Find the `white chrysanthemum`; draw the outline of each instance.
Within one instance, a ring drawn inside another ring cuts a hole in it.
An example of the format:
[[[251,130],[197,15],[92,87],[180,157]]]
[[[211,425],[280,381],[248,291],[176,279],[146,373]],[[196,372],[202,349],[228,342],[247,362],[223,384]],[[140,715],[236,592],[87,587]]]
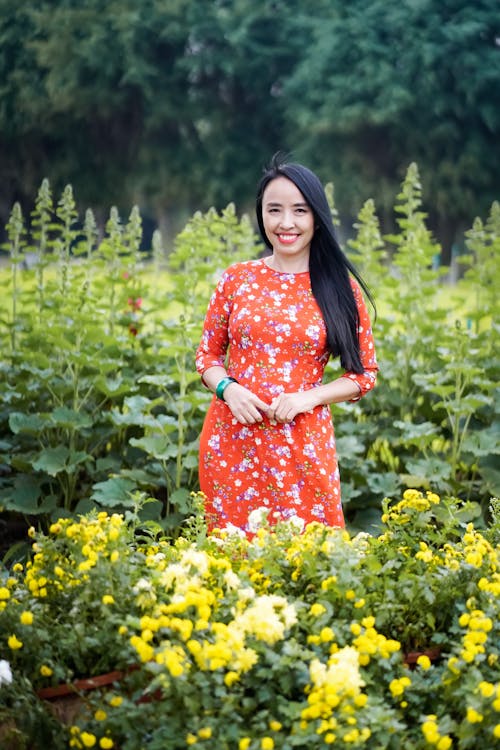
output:
[[[208,556],[204,552],[191,548],[186,550],[182,556],[182,564],[186,566],[193,566],[199,573],[203,575],[207,573],[209,568],[209,563]]]
[[[246,537],[245,536],[245,532],[240,528],[231,523],[228,523],[223,529],[228,535],[232,536],[236,536],[242,538]]]
[[[298,620],[295,609],[284,597],[264,595],[256,598],[251,605],[245,611],[237,614],[234,623],[245,632],[271,645],[284,638],[286,630]]]
[[[289,517],[286,522],[293,528],[294,532],[298,533],[298,534],[302,532],[304,528],[305,524],[304,519],[296,515]]]
[[[9,662],[5,660],[0,660],[0,688],[4,684],[10,684],[12,681],[12,674]]]
[[[259,528],[265,525],[269,511],[269,509],[263,506],[261,506],[250,513],[248,517],[248,524],[249,530],[253,533],[257,532]]]
[[[325,687],[339,695],[356,695],[360,692],[360,688],[365,684],[361,677],[359,669],[359,653],[354,647],[346,646],[330,656],[327,667],[316,659],[311,662],[310,667],[310,675],[312,683],[316,687]]]
[[[237,590],[241,583],[240,579],[233,570],[229,570],[224,573],[224,581],[226,585],[229,590]]]

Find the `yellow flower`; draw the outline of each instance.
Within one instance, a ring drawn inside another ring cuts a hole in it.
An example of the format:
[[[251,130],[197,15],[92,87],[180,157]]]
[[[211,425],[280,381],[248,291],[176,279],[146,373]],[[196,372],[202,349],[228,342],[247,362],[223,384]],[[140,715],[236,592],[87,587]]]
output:
[[[473,708],[472,707],[468,707],[467,709],[466,718],[469,723],[478,723],[482,722],[484,718],[482,714],[481,714]]]
[[[479,682],[478,688],[481,693],[483,697],[488,698],[492,697],[495,692],[495,685],[485,681]]]
[[[209,739],[212,735],[212,728],[210,727],[202,727],[198,732],[198,736],[202,739]]]
[[[269,723],[269,728],[273,731],[278,731],[282,728],[282,724],[278,721],[274,720],[271,720]]]
[[[94,717],[96,721],[102,721],[106,720],[107,716],[107,714],[104,710],[100,709],[99,709],[94,713]]]
[[[5,587],[0,587],[0,600],[6,600],[10,598],[10,591]]]
[[[93,734],[86,732],[82,732],[80,736],[81,741],[86,748],[91,748],[95,746],[96,742],[96,738]]]
[[[447,734],[446,736],[442,736],[438,741],[436,745],[437,750],[450,750],[448,749],[452,747],[452,740]]]
[[[422,725],[422,731],[424,735],[427,742],[431,744],[437,744],[440,738],[440,735],[438,730],[438,726],[434,717],[428,717],[426,721]]]
[[[500,724],[497,724],[494,728],[492,733],[494,737],[500,739]]]
[[[262,750],[273,750],[274,746],[274,740],[270,737],[263,737],[261,741],[261,746]]]
[[[227,687],[231,687],[233,684],[239,680],[239,674],[236,672],[231,670],[226,673],[224,677],[224,682]]]
[[[8,645],[11,650],[17,650],[23,647],[23,642],[17,638],[15,634],[12,635],[8,637]]]
[[[417,664],[424,670],[428,670],[431,666],[431,662],[428,656],[423,654],[419,656],[417,660]]]
[[[311,607],[310,609],[310,613],[313,617],[317,617],[321,615],[326,612],[326,608],[322,604],[318,603],[314,603]]]
[[[102,603],[105,605],[110,605],[115,603],[114,597],[111,595],[107,594],[102,597]]]
[[[326,643],[331,641],[334,640],[334,635],[333,630],[329,627],[323,627],[320,633],[320,638],[321,642]]]
[[[40,674],[43,676],[48,677],[52,675],[53,671],[49,666],[45,665],[41,665],[40,670]]]
[[[197,736],[192,734],[193,733],[189,733],[186,737],[186,744],[190,746],[191,745],[195,744],[198,740]]]
[[[248,750],[249,746],[250,746],[251,740],[249,737],[244,737],[240,739],[238,747],[238,750]]]
[[[117,695],[110,697],[108,703],[109,701],[110,706],[114,707],[118,707],[122,704],[123,700],[123,697],[118,695]]]
[[[31,612],[27,611],[23,611],[20,616],[20,622],[24,625],[31,625],[33,622],[33,615]]]
[[[407,687],[412,683],[409,677],[404,676],[400,678],[392,680],[389,686],[391,693],[394,697],[400,697],[404,694],[405,687]]]
[[[112,739],[107,737],[104,737],[100,739],[99,746],[104,750],[109,750],[114,747],[113,746],[114,744]]]

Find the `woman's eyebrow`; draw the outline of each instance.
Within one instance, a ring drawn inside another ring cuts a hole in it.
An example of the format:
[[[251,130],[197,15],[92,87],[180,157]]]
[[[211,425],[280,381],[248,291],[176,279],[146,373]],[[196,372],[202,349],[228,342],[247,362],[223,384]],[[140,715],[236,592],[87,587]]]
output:
[[[266,203],[266,207],[280,207],[283,205],[282,204],[278,202],[271,201]],[[292,204],[294,208],[295,207],[307,207],[308,205],[305,201],[303,202],[299,202]]]

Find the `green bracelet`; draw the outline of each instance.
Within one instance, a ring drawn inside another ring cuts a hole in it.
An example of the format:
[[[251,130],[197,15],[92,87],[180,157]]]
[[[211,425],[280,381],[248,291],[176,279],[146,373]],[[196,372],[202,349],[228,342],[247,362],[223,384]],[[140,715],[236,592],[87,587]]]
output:
[[[238,382],[235,378],[231,377],[224,377],[217,385],[215,391],[217,398],[218,398],[224,401],[225,400],[223,394],[226,387],[232,383],[236,383]]]

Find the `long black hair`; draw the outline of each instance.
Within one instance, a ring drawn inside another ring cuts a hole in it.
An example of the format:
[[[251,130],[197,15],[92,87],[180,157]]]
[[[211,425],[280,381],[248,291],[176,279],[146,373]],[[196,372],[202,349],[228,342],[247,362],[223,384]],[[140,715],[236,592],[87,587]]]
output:
[[[272,245],[265,232],[262,213],[263,194],[268,184],[277,177],[285,177],[294,183],[313,212],[315,223],[315,230],[311,243],[309,262],[311,289],[324,318],[327,334],[327,345],[333,356],[340,356],[341,365],[345,370],[362,373],[364,369],[361,360],[358,334],[359,322],[358,310],[349,278],[349,272],[355,277],[375,309],[374,303],[369,290],[356,269],[343,252],[336,238],[331,212],[323,185],[317,176],[304,165],[284,161],[283,155],[277,154],[265,170],[258,186],[256,205],[257,220],[262,237],[266,245],[272,250]]]

